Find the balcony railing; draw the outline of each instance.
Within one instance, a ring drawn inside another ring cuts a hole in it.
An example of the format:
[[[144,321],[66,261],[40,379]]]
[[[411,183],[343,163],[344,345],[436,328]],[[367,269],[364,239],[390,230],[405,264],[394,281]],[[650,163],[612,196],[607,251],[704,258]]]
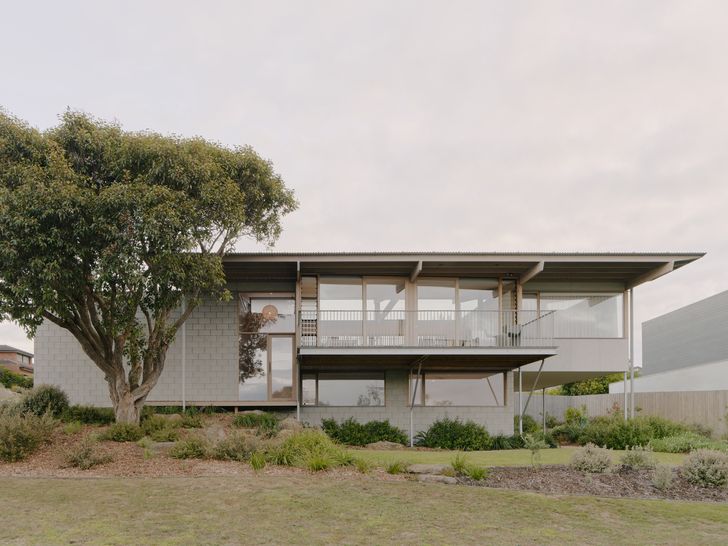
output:
[[[301,311],[299,315],[299,329],[302,347],[345,348],[372,347],[465,347],[499,348],[520,347],[553,347],[554,327],[554,312],[520,311],[467,311],[433,310],[407,311],[399,310],[373,311],[326,310],[322,311]]]

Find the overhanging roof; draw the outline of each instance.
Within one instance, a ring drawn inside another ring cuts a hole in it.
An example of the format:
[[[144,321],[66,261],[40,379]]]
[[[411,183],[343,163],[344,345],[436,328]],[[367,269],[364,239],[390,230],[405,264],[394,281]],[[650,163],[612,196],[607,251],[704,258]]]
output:
[[[576,253],[554,252],[550,253],[506,252],[319,252],[297,253],[269,252],[265,253],[230,253],[224,258],[225,270],[229,280],[294,280],[299,275],[337,275],[410,276],[415,270],[420,277],[503,277],[528,281],[611,282],[630,288],[654,279],[690,263],[704,256],[704,252],[680,252]]]

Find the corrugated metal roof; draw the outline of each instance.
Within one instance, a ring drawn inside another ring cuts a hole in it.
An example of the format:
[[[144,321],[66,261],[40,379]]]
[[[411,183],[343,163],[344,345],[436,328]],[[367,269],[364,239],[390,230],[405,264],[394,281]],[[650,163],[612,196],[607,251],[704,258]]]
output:
[[[672,256],[689,257],[699,257],[704,256],[706,252],[672,252],[668,251],[664,252],[651,251],[647,252],[543,252],[536,251],[532,252],[520,251],[516,252],[478,251],[358,251],[354,252],[348,251],[333,251],[329,252],[317,251],[287,252],[269,251],[261,252],[235,252],[226,254],[226,256],[252,257],[259,256],[279,256],[283,257],[292,256],[389,256],[479,256],[483,255],[492,256],[564,256],[615,257],[619,256],[650,257]]]

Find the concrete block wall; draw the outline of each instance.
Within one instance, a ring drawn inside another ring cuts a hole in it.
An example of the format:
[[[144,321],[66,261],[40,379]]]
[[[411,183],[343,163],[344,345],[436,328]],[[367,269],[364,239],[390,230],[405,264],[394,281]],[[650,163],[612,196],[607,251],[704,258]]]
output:
[[[410,427],[410,407],[408,371],[393,370],[385,372],[385,406],[375,407],[316,407],[310,406],[301,408],[301,420],[317,427],[323,418],[335,418],[338,422],[351,417],[362,423],[373,420],[389,419],[390,423],[408,432]],[[445,417],[454,418],[458,417],[464,420],[471,420],[484,426],[490,434],[513,434],[513,373],[508,373],[506,379],[506,402],[504,406],[496,407],[464,406],[438,407],[415,407],[413,417],[415,433],[426,429],[436,420]]]
[[[238,383],[237,310],[236,301],[226,302],[205,301],[195,310],[186,323],[186,398],[189,402],[236,401],[238,397]],[[36,353],[35,384],[55,384],[66,391],[72,403],[107,407],[111,405],[107,384],[101,371],[85,354],[76,339],[67,331],[46,321],[39,329],[35,341]],[[168,351],[164,371],[147,401],[178,403],[182,400],[182,368],[181,337],[179,333]]]

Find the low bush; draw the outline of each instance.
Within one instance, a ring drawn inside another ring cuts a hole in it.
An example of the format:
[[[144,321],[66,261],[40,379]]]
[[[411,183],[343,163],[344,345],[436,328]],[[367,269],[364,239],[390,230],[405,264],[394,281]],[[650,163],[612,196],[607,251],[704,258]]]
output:
[[[656,460],[651,449],[652,448],[636,446],[632,448],[628,447],[624,454],[620,458],[621,465],[630,469],[651,469],[656,467]]]
[[[415,436],[415,441],[418,446],[456,450],[470,451],[475,450],[488,450],[491,445],[491,439],[485,428],[472,421],[463,422],[459,419],[444,418],[434,422],[427,431],[421,431]]]
[[[135,442],[141,439],[144,435],[142,428],[138,425],[130,423],[114,423],[105,431],[99,437],[104,440],[119,442]]]
[[[388,420],[380,421],[370,421],[363,424],[356,421],[352,418],[350,418],[338,423],[333,419],[326,419],[322,420],[322,428],[326,434],[334,440],[343,444],[358,446],[364,446],[371,443],[382,441],[387,441],[406,445],[408,442],[408,438],[404,431],[391,425]]]
[[[453,472],[456,476],[465,476],[477,481],[484,480],[488,472],[485,468],[475,465],[469,463],[466,455],[458,453],[452,460],[451,465]]]
[[[173,447],[171,448],[169,453],[171,457],[181,459],[203,459],[208,457],[211,451],[209,443],[206,439],[200,436],[191,436],[187,438],[177,441]]]
[[[168,418],[161,415],[158,414],[149,416],[142,421],[141,427],[144,434],[148,436],[153,440],[157,442],[167,442],[179,440],[179,433],[178,429],[181,424],[181,418]]]
[[[470,478],[476,481],[481,481],[487,478],[489,472],[487,468],[479,466],[473,465],[468,465],[465,469],[465,475]]]
[[[728,485],[728,454],[723,453],[718,451],[706,450],[701,449],[689,455],[681,467],[681,474],[689,482],[702,487],[722,487]]]
[[[279,444],[270,450],[270,459],[276,464],[305,468],[313,471],[352,464],[354,458],[346,452],[343,448],[336,444],[322,431],[311,429],[305,429],[289,436]]]
[[[527,415],[523,415],[523,424],[522,426],[524,434],[531,433],[538,431],[540,427],[536,420],[532,416],[525,414]],[[519,428],[518,423],[519,415],[514,415],[514,434],[519,434]]]
[[[241,428],[253,428],[257,429],[258,433],[265,436],[272,436],[276,434],[280,428],[280,423],[277,417],[273,414],[262,412],[260,413],[254,412],[238,414],[234,417],[232,422],[233,426]]]
[[[67,423],[64,427],[64,433],[68,435],[74,435],[78,433],[82,430],[82,423],[78,421],[72,421]]]
[[[0,403],[0,418],[5,417],[13,416],[22,414],[20,402],[15,400],[8,400]]]
[[[0,460],[11,462],[22,460],[37,450],[42,444],[50,442],[51,434],[57,423],[49,413],[39,416],[32,414],[21,414],[17,413],[13,415],[3,415],[0,419]]]
[[[516,448],[514,444],[515,438],[521,439],[519,435],[510,436],[499,434],[501,435],[492,436],[491,439],[489,449],[494,450],[507,450]]]
[[[66,462],[68,466],[78,468],[82,470],[86,470],[98,465],[112,461],[111,455],[99,453],[95,442],[91,437],[87,437],[81,442],[66,452]]]
[[[179,423],[182,428],[188,428],[186,429],[195,428],[202,428],[203,424],[202,419],[202,415],[199,413],[183,413],[181,419]]]
[[[590,473],[602,473],[608,470],[611,465],[611,459],[608,451],[593,444],[588,444],[580,449],[573,455],[570,466],[577,470]]]
[[[710,449],[718,451],[728,451],[728,442],[710,439],[690,432],[685,432],[680,434],[657,439],[652,439],[649,444],[653,451],[657,452],[676,453],[688,453],[700,449]]]
[[[542,449],[546,449],[549,447],[542,437],[535,434],[526,434],[524,437],[524,447],[530,451],[531,457],[531,465],[533,468],[540,466],[540,453]]]
[[[143,456],[145,460],[150,459],[154,457],[153,444],[152,440],[148,437],[144,437],[136,443],[143,448]]]
[[[266,458],[264,453],[259,451],[255,451],[257,452],[252,453],[250,457],[250,464],[254,471],[258,471],[262,469],[266,466]]]
[[[375,468],[375,464],[366,459],[359,458],[355,458],[353,463],[358,472],[365,474],[368,473]]]
[[[65,410],[61,416],[62,420],[67,422],[76,421],[86,424],[105,425],[112,424],[115,420],[114,412],[112,408],[104,408],[82,405],[72,405]]]
[[[655,488],[661,491],[667,491],[672,485],[674,477],[672,468],[666,465],[660,465],[655,467],[652,477],[652,483]]]
[[[224,460],[249,461],[253,453],[260,452],[261,447],[260,442],[254,436],[247,436],[241,433],[233,433],[217,443],[212,450],[212,457],[219,460]]]
[[[24,395],[21,404],[21,411],[25,413],[31,413],[40,416],[49,413],[54,417],[59,417],[68,409],[69,405],[68,397],[64,391],[57,387],[52,385],[42,385],[35,387]]]
[[[0,368],[0,384],[9,389],[10,389],[14,386],[20,387],[24,389],[31,389],[33,386],[33,378],[22,375],[11,371],[4,368]]]
[[[386,472],[393,475],[405,473],[409,463],[402,461],[392,461],[386,465]]]

